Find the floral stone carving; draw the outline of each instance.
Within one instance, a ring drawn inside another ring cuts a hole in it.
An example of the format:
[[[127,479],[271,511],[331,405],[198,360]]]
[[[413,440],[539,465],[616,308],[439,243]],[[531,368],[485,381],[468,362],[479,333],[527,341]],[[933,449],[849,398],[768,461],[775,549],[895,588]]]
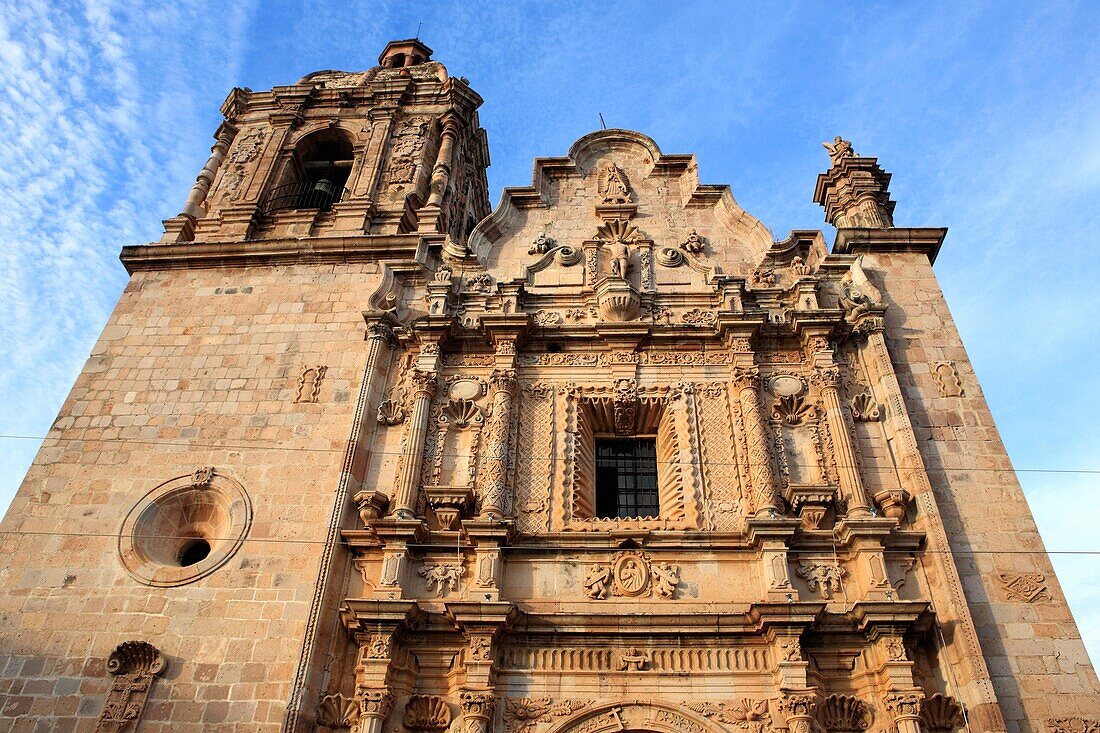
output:
[[[525,697],[521,698],[504,698],[504,720],[508,733],[523,733],[539,723],[550,723],[554,717],[564,717],[589,705],[591,701],[577,700],[563,700],[555,702],[549,697],[532,698]]]
[[[1051,601],[1051,596],[1045,584],[1045,576],[1041,573],[1013,573],[999,575],[1001,582],[1009,599],[1032,603],[1038,601]]]
[[[455,564],[431,564],[421,567],[418,572],[426,581],[426,587],[429,592],[434,591],[438,597],[444,597],[448,592],[455,591],[458,587],[459,581],[463,573],[463,566]]]
[[[802,562],[796,573],[807,581],[808,588],[812,591],[819,591],[822,598],[826,600],[831,599],[833,593],[841,592],[842,586],[842,578],[846,572],[840,566],[818,563]]]

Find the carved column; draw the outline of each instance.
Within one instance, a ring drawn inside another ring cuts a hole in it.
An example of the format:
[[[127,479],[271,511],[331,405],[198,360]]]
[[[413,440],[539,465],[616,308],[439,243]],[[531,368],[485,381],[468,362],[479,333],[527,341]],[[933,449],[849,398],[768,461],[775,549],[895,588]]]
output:
[[[760,374],[756,367],[734,367],[732,378],[737,391],[747,432],[749,469],[754,508],[756,516],[767,516],[779,512],[780,496],[771,456],[768,447],[770,440],[759,395]]]
[[[858,468],[857,457],[845,419],[840,396],[840,371],[836,364],[824,367],[816,368],[810,378],[820,390],[825,407],[827,425],[836,455],[840,492],[849,502],[849,514],[856,516],[866,516],[870,514],[870,504]]]
[[[399,474],[397,478],[397,486],[393,512],[402,518],[413,518],[415,514],[417,495],[422,466],[424,445],[428,427],[430,404],[437,387],[438,377],[436,372],[415,369],[410,373],[414,391],[412,413],[409,421]]]
[[[211,149],[211,154],[200,172],[183,208],[182,214],[196,219],[203,217],[206,213],[205,201],[216,174],[236,134],[236,129],[224,122],[216,134],[216,142]]]
[[[883,700],[889,715],[893,717],[898,733],[921,733],[921,726],[920,711],[923,695],[919,690],[909,692],[895,692],[887,693]]]
[[[460,696],[462,713],[463,712],[462,733],[487,733],[495,706],[495,699],[491,692],[480,690],[468,690],[462,692]]]
[[[375,688],[373,689],[360,689],[357,693],[360,705],[360,716],[357,733],[381,733],[385,722],[393,707],[394,697],[388,689]]]
[[[493,394],[493,412],[485,432],[485,445],[480,483],[481,495],[481,516],[496,518],[504,517],[512,508],[512,498],[508,494],[508,454],[513,402],[516,390],[516,374],[514,370],[495,370],[491,378]]]
[[[779,698],[778,707],[782,716],[786,719],[789,733],[811,733],[813,726],[813,716],[817,703],[811,691],[806,693],[787,694]]]
[[[426,205],[430,207],[440,207],[450,178],[454,147],[457,140],[459,129],[458,119],[452,114],[446,114],[442,121],[441,141],[429,188],[430,192]]]

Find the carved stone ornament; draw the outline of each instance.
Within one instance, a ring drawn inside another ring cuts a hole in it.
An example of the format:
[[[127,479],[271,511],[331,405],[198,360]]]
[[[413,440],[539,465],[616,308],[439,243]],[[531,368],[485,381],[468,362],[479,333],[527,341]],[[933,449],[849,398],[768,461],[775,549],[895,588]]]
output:
[[[881,302],[881,293],[872,283],[862,267],[862,255],[857,258],[841,281],[839,303],[849,319],[867,312]]]
[[[854,696],[846,695],[829,695],[818,708],[817,718],[822,727],[829,733],[860,733],[868,729],[873,721],[873,712],[868,705]]]
[[[650,661],[650,656],[648,652],[640,651],[635,647],[632,646],[617,653],[615,667],[617,671],[644,671],[649,667]]]
[[[932,372],[940,391],[941,395],[945,397],[960,397],[966,394],[956,367],[954,363],[950,362],[937,362],[932,364]]]
[[[883,702],[890,715],[896,719],[918,719],[923,698],[923,694],[919,692],[891,692],[884,695]]]
[[[440,417],[440,423],[452,425],[456,428],[461,429],[479,426],[484,423],[484,413],[472,399],[451,399],[443,406]]]
[[[394,695],[387,689],[361,689],[356,692],[360,702],[361,716],[383,720],[389,715],[394,703]]]
[[[556,326],[563,324],[563,318],[561,314],[555,311],[547,310],[538,310],[533,317],[535,324],[539,326]]]
[[[338,694],[325,694],[319,702],[317,714],[317,722],[319,726],[333,730],[352,729],[359,722],[360,708],[359,703],[355,699]]]
[[[831,164],[835,165],[845,158],[855,157],[855,153],[850,141],[844,140],[840,135],[836,135],[832,143],[827,142],[823,142],[822,145],[828,152]]]
[[[751,281],[753,285],[763,287],[774,287],[776,284],[776,277],[773,270],[764,268],[759,268],[754,270],[751,276]]]
[[[451,724],[452,714],[447,702],[438,696],[428,695],[412,695],[405,706],[402,722],[406,728],[416,731],[443,731]]]
[[[870,394],[865,391],[854,396],[851,400],[851,411],[853,419],[858,422],[877,422],[881,417],[881,413],[879,405]]]
[[[200,488],[209,486],[215,473],[215,468],[212,466],[205,466],[196,469],[191,475],[191,488]]]
[[[739,732],[744,731],[748,733],[764,733],[771,730],[771,719],[767,700],[742,699],[735,702],[711,702],[689,701],[683,703],[685,708],[705,717],[710,718],[729,725]]]
[[[832,598],[833,593],[839,593],[842,589],[842,578],[845,573],[844,569],[837,565],[807,562],[803,561],[795,572],[806,580],[808,588],[812,591],[819,591],[822,599],[828,600]]]
[[[591,701],[579,700],[563,700],[555,702],[551,697],[534,698],[524,697],[522,698],[504,698],[504,712],[503,716],[507,733],[523,733],[539,723],[551,723],[554,717],[564,717],[589,705]]]
[[[1053,718],[1045,720],[1048,733],[1100,733],[1100,720],[1094,719],[1088,719],[1077,717],[1069,717],[1065,718]]]
[[[923,701],[921,708],[921,718],[928,733],[951,733],[963,725],[964,719],[962,707],[954,698],[937,693]]]
[[[609,596],[632,597],[648,596],[655,592],[659,597],[674,598],[680,582],[679,566],[668,563],[652,563],[648,554],[640,552],[624,552],[616,555],[610,564],[598,563],[587,566],[583,589],[588,597],[599,600],[605,599]]]
[[[609,162],[602,168],[599,184],[599,191],[604,204],[629,204],[631,191],[624,174],[615,164]]]
[[[681,266],[685,261],[683,253],[677,249],[670,247],[660,247],[655,254],[655,260],[661,266],[673,268]]]
[[[376,417],[379,422],[389,426],[397,425],[403,422],[407,416],[407,412],[403,404],[393,399],[385,399],[379,405]]]
[[[998,575],[1007,596],[1010,600],[1015,600],[1030,603],[1038,601],[1048,601],[1052,600],[1051,596],[1045,582],[1045,576],[1041,573],[1009,573]]]
[[[786,662],[799,662],[803,661],[802,650],[800,641],[798,637],[781,637],[777,639],[777,644],[780,654],[781,661]]]
[[[392,648],[392,635],[387,633],[374,633],[371,637],[364,651],[364,656],[369,659],[390,659]]]
[[[773,406],[772,418],[789,426],[796,426],[807,420],[814,420],[818,415],[818,408],[806,402],[802,395],[781,396]]]
[[[427,564],[420,568],[418,572],[426,581],[426,587],[429,592],[434,591],[438,597],[444,597],[448,592],[455,591],[458,587],[459,581],[464,571],[463,565],[447,563]]]
[[[544,234],[546,233],[540,233],[529,250],[528,254],[544,254],[555,246],[555,241]]]
[[[328,368],[323,365],[316,365],[304,369],[298,381],[294,403],[316,403],[320,392],[321,382]]]
[[[697,254],[702,252],[705,246],[706,242],[705,238],[699,235],[695,229],[692,229],[686,240],[679,245],[680,249],[693,254]]]
[[[681,320],[685,323],[691,325],[700,325],[704,326],[713,325],[717,322],[717,315],[714,311],[697,309],[693,309],[682,313]]]
[[[806,264],[803,258],[799,256],[795,256],[791,262],[791,269],[794,274],[799,277],[804,277],[810,275],[812,271],[812,268]]]
[[[114,678],[96,729],[97,733],[112,733],[134,729],[141,717],[154,679],[166,670],[166,660],[156,648],[144,641],[128,641],[120,644],[107,659],[107,670]]]
[[[896,636],[884,636],[881,641],[881,647],[883,654],[887,660],[894,662],[901,662],[909,660],[907,654],[902,638]]]
[[[467,277],[465,281],[464,288],[465,292],[470,293],[486,293],[491,292],[493,282],[491,276],[483,272],[472,276]]]

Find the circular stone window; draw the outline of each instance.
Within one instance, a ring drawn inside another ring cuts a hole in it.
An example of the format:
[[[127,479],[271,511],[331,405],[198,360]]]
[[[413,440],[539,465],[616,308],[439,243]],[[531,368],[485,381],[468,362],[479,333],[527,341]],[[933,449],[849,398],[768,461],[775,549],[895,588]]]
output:
[[[252,510],[250,499],[240,483],[210,468],[202,468],[189,475],[175,478],[151,490],[126,516],[119,535],[119,553],[124,566],[139,582],[158,587],[183,585],[204,577],[224,564],[240,547],[251,524]]]

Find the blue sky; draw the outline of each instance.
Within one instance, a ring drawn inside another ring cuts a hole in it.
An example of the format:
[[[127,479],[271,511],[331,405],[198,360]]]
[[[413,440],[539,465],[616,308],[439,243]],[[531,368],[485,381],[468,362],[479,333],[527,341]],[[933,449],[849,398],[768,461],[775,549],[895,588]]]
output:
[[[89,3],[0,0],[0,222],[0,335],[6,354],[0,361],[0,434],[44,436],[127,280],[117,258],[120,246],[159,239],[161,220],[177,213],[208,152],[220,105],[231,87],[287,84],[316,69],[369,69],[387,40],[412,36],[422,20],[421,37],[454,75],[464,75],[486,100],[480,119],[489,133],[491,198],[497,202],[502,186],[529,183],[533,157],[564,154],[573,140],[597,128],[600,111],[611,126],[637,129],[653,137],[667,153],[697,153],[703,182],[730,184],[739,203],[782,236],[791,229],[823,227],[822,212],[811,200],[815,177],[828,163],[820,142],[840,133],[890,171],[898,225],[951,227],[936,270],[1016,468],[1100,471],[1098,341],[1100,322],[1093,314],[1099,268],[1091,239],[1100,224],[1100,3],[680,3],[283,2]],[[1020,473],[1025,490],[1050,551],[1100,550],[1100,473]],[[1058,554],[1054,563],[1095,661],[1100,661],[1100,593],[1094,556]],[[8,504],[38,447],[36,440],[0,439],[0,508]]]

